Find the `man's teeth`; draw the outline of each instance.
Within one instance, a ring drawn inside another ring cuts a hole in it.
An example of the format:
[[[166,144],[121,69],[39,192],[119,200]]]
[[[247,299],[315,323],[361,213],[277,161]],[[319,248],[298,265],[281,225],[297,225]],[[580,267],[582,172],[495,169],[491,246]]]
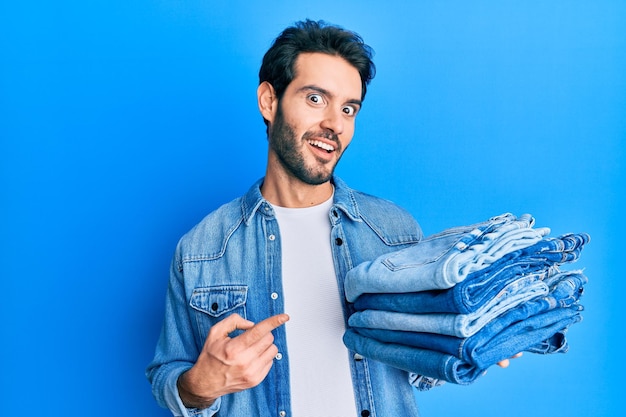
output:
[[[335,150],[335,149],[333,146],[326,143],[322,142],[318,140],[309,140],[308,143],[314,146],[316,146],[325,150],[330,153],[331,152]]]

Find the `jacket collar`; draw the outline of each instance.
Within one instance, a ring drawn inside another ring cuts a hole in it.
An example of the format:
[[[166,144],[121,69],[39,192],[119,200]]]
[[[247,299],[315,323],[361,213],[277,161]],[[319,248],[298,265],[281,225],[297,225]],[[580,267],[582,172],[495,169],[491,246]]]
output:
[[[248,225],[256,213],[260,210],[264,211],[268,213],[273,213],[270,203],[265,200],[261,193],[260,189],[264,179],[263,177],[254,183],[248,191],[242,198],[241,204],[242,208],[243,220]],[[333,176],[331,180],[335,188],[334,195],[334,206],[344,212],[350,218],[354,221],[360,221],[360,215],[357,203],[352,189],[348,187],[346,183],[337,176]]]
[[[335,188],[334,201],[334,205],[345,213],[352,221],[360,221],[360,212],[352,189],[348,187],[344,181],[338,177],[334,176],[331,180]]]

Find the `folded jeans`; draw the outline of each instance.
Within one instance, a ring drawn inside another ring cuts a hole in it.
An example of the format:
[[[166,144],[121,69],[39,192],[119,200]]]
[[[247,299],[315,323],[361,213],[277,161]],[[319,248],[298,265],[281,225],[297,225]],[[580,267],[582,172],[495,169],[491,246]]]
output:
[[[547,228],[536,229],[530,228],[535,220],[529,215],[523,215],[518,219],[508,214],[495,217],[486,222],[471,226],[452,228],[431,236],[410,247],[384,255],[372,261],[359,264],[347,273],[344,286],[347,301],[353,302],[363,293],[409,292],[449,288],[462,281],[472,272],[486,268],[489,264],[507,254],[536,243],[550,232]]]
[[[355,329],[349,329],[344,333],[343,342],[348,348],[370,359],[382,362],[399,369],[409,372],[463,385],[471,383],[481,376],[488,367],[517,353],[529,349],[550,339],[559,340],[560,345],[558,349],[545,351],[546,353],[567,351],[567,343],[565,338],[554,338],[555,334],[561,336],[568,327],[581,320],[580,313],[575,313],[568,318],[545,328],[538,329],[520,341],[513,341],[494,351],[481,352],[485,357],[479,366],[449,354],[433,350],[414,347],[396,343],[387,343],[361,335]],[[534,337],[543,337],[535,341]],[[567,310],[563,308],[552,311]],[[527,330],[531,329],[530,325]]]
[[[348,322],[351,327],[394,330],[400,331],[433,333],[454,336],[464,338],[473,335],[491,321],[510,310],[528,301],[549,294],[549,287],[542,281],[536,280],[526,285],[522,285],[512,294],[494,299],[494,303],[486,305],[490,308],[483,309],[467,314],[439,313],[416,314],[379,310],[371,310],[357,311],[350,316]]]

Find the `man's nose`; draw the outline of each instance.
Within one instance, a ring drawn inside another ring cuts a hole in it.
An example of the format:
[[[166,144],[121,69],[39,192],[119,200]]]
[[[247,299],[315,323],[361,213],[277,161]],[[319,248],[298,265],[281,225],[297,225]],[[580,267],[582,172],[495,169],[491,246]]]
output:
[[[326,111],[324,115],[324,119],[322,122],[321,127],[328,130],[332,131],[336,135],[343,133],[344,127],[344,119],[343,115],[341,111],[329,107]]]

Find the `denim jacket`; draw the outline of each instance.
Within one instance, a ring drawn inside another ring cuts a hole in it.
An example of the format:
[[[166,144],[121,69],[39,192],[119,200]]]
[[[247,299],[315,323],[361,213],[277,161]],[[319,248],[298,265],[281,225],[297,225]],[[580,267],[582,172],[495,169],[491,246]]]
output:
[[[256,387],[221,397],[209,408],[202,410],[184,408],[175,385],[178,377],[192,366],[198,357],[210,328],[234,312],[255,323],[284,311],[281,268],[281,240],[277,221],[271,206],[260,194],[261,178],[244,196],[224,205],[206,217],[180,240],[172,262],[166,304],[164,323],[153,360],[145,371],[157,402],[178,416],[240,416],[291,417],[289,382],[289,355],[284,325],[273,331],[279,352],[266,379]],[[398,250],[418,242],[422,237],[421,228],[411,215],[391,202],[350,189],[341,179],[336,177],[332,180],[335,187],[334,202],[329,214],[333,257],[341,299],[345,300],[344,279],[347,271],[362,262],[372,260],[385,253]],[[350,364],[357,409],[363,417],[418,416],[413,390],[406,372],[350,352]],[[345,321],[354,311],[351,303],[344,302]]]

